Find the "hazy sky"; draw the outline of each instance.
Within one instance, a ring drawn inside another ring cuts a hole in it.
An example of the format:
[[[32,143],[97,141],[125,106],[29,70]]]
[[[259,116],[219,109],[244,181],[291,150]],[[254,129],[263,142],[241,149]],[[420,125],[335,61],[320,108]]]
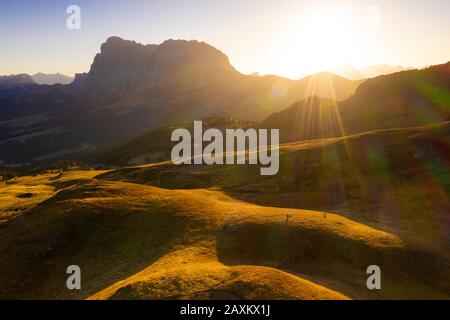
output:
[[[69,1],[19,0],[0,0],[0,74],[33,73],[40,71],[49,73],[60,72],[68,74],[88,71],[93,58],[107,37],[114,35],[144,43],[160,43],[167,39],[195,39],[205,41],[224,52],[236,68],[242,72],[273,73],[295,78],[305,74],[348,64],[359,66],[382,63],[416,67],[447,62],[450,58],[450,0],[378,0],[368,1],[238,0],[73,0]],[[81,8],[81,30],[68,30],[66,26],[67,6],[75,4]]]

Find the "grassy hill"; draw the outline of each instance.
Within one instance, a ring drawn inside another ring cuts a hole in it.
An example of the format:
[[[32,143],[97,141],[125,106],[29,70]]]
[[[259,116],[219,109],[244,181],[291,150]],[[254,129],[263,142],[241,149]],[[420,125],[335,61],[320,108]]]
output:
[[[226,296],[246,298],[329,299],[345,298],[337,288],[357,297],[365,293],[364,265],[375,259],[382,259],[388,269],[410,257],[405,245],[398,237],[333,214],[324,217],[322,212],[289,209],[290,222],[285,222],[286,209],[257,206],[233,199],[218,191],[206,190],[168,190],[136,184],[91,180],[62,189],[51,198],[22,215],[1,225],[0,255],[5,263],[0,274],[2,296],[12,298],[83,298],[156,298]],[[65,267],[71,263],[80,265],[83,271],[83,290],[72,292],[65,288]],[[303,272],[314,279],[320,263],[328,266],[334,291],[301,278]],[[392,283],[385,278],[387,296],[394,297],[399,295],[407,284],[395,279]],[[445,296],[425,286],[414,294]],[[395,269],[392,276],[403,274],[403,270]],[[35,278],[28,270],[39,275]]]
[[[0,298],[68,298],[117,299],[182,298],[247,299],[446,298],[450,297],[450,273],[448,200],[449,122],[424,127],[373,131],[346,137],[289,143],[281,145],[280,172],[276,177],[260,176],[258,166],[176,166],[169,163],[152,164],[107,171],[91,171],[67,172],[20,178],[3,183],[0,193],[8,195],[10,202],[0,209],[2,214],[24,199],[18,196],[28,191],[33,194],[16,215],[4,215],[0,228],[0,259],[4,262],[0,271]],[[82,291],[68,291],[65,286],[65,267],[75,263],[82,268]],[[382,271],[382,291],[369,291],[366,287],[366,267],[371,264],[379,264]]]
[[[279,128],[282,141],[293,141],[345,136],[352,134],[365,132],[372,130],[421,126],[450,120],[450,83],[449,79],[450,69],[450,61],[449,63],[430,67],[422,70],[411,70],[370,79],[359,86],[354,94],[344,101],[339,102],[334,99],[325,99],[313,96],[298,102],[286,109],[272,114],[257,125],[262,128]]]
[[[176,166],[169,163],[153,164],[119,169],[99,176],[102,179],[124,181],[174,189],[217,188],[238,199],[262,205],[332,211],[390,228],[405,230],[407,236],[416,237],[419,244],[438,237],[445,247],[450,236],[448,231],[450,224],[449,217],[444,213],[448,211],[448,197],[450,193],[450,176],[448,165],[450,160],[449,139],[449,121],[438,124],[405,129],[390,129],[373,131],[344,137],[287,143],[280,146],[280,172],[275,176],[259,176],[259,166],[248,165],[190,166]],[[428,237],[422,238],[424,231]]]

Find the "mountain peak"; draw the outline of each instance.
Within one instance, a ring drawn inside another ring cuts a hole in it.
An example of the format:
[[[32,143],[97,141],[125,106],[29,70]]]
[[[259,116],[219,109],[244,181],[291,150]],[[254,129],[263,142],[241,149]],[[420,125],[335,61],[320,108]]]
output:
[[[130,91],[134,91],[168,82],[177,83],[174,87],[181,88],[196,87],[229,72],[237,72],[230,64],[227,56],[220,51],[204,42],[200,42],[196,40],[179,40],[169,39],[158,45],[151,44],[147,45],[113,36],[108,38],[101,46],[101,50],[95,57],[85,81],[84,88],[90,88],[95,97],[104,96],[120,96]]]
[[[133,40],[126,40],[121,38],[117,36],[110,36],[101,46],[101,52],[112,49],[112,50],[117,49],[142,48],[140,49],[147,47],[156,47],[156,45],[144,45]]]
[[[88,74],[84,79],[84,86],[91,89],[101,95],[119,95],[127,91],[133,90],[145,84],[148,71],[152,55],[158,45],[143,45],[135,41],[125,40],[116,36],[108,38],[101,46],[100,51],[95,57]]]
[[[155,58],[180,59],[178,58],[189,59],[193,59],[206,62],[204,59],[209,59],[209,61],[213,60],[220,63],[229,64],[228,57],[222,52],[214,47],[210,45],[205,42],[201,42],[196,40],[180,40],[168,39],[159,45],[158,49],[155,53]]]

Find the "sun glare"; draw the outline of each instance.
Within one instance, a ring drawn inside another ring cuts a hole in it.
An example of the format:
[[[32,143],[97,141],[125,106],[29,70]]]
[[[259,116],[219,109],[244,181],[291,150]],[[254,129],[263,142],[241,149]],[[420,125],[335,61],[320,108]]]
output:
[[[364,46],[361,45],[364,39],[361,29],[354,16],[351,7],[341,7],[329,9],[316,8],[307,12],[295,18],[284,27],[281,35],[282,41],[277,54],[280,58],[275,61],[273,67],[275,73],[281,74],[289,77],[296,78],[303,75],[324,71],[328,71],[332,72],[344,66],[352,66],[358,68],[363,67],[366,63],[367,56],[364,52]]]

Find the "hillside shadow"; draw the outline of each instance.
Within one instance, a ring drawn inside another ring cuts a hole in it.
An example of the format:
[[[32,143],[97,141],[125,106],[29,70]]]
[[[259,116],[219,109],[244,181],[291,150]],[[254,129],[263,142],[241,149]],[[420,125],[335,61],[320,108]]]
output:
[[[417,286],[430,293],[434,292],[438,298],[450,294],[450,286],[446,283],[442,283],[441,279],[447,279],[450,275],[448,271],[449,261],[444,257],[425,251],[409,247],[383,247],[371,246],[361,241],[341,237],[329,232],[296,227],[292,225],[270,224],[263,224],[247,222],[229,226],[216,234],[218,260],[227,265],[262,265],[276,268],[297,275],[308,278],[315,282],[317,279],[328,287],[352,297],[379,298],[393,297],[400,298],[406,288]],[[365,269],[370,265],[379,265],[383,273],[383,285],[387,292],[371,293],[366,288],[367,273]]]

